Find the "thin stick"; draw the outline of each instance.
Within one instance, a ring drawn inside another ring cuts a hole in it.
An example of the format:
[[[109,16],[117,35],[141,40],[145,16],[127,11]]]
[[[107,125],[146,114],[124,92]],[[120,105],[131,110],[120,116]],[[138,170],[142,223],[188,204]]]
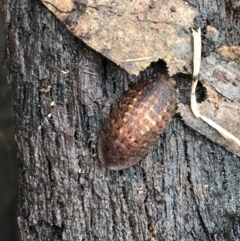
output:
[[[198,76],[200,71],[201,57],[201,31],[199,27],[198,31],[196,31],[193,29],[192,28],[192,32],[194,40],[194,48],[193,65],[193,77],[194,79],[198,78]]]
[[[135,62],[140,61],[149,60],[153,57],[141,57],[143,58],[130,59],[126,59],[125,62]]]

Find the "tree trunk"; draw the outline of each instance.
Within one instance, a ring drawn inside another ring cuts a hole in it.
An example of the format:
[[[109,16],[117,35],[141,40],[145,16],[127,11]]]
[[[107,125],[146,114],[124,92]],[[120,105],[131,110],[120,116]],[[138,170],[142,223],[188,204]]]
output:
[[[117,101],[128,87],[129,83],[137,81],[133,76],[129,76],[117,66],[89,48],[78,39],[71,35],[65,27],[40,1],[34,0],[30,1],[7,0],[0,6],[5,15],[5,22],[7,39],[6,62],[9,69],[8,79],[13,88],[16,135],[19,157],[19,181],[18,222],[20,233],[20,240],[26,241],[39,240],[65,240],[69,241],[90,240],[167,240],[225,240],[240,240],[240,194],[239,190],[240,176],[240,159],[186,126],[179,116],[175,117],[145,160],[130,168],[122,171],[109,171],[100,165],[96,152],[96,139],[110,110],[110,106]],[[198,22],[203,29],[209,24],[220,30],[221,39],[226,44],[240,44],[240,9],[233,9],[230,1],[212,0],[213,1],[192,0],[191,3],[197,6],[200,12]],[[150,68],[161,68],[163,63],[159,62]]]

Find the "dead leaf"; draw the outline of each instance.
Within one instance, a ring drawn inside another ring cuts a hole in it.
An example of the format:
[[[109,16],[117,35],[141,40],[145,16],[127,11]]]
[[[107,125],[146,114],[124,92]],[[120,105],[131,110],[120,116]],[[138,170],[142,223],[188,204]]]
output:
[[[179,72],[186,73],[191,73],[192,54],[191,37],[189,29],[193,24],[193,20],[196,15],[196,9],[185,2],[181,0],[167,0],[163,1],[141,0],[127,2],[124,0],[102,0],[96,1],[90,0],[83,3],[78,3],[73,0],[49,0],[47,1],[41,0],[45,6],[51,10],[66,26],[73,34],[81,39],[92,48],[119,65],[129,73],[137,75],[141,71],[147,68],[151,62],[163,59],[168,64],[170,76]]]

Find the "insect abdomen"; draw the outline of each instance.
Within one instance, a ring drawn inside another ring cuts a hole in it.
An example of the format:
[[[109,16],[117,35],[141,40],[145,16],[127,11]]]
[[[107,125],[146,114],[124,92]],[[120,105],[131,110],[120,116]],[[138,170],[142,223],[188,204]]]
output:
[[[174,85],[175,84],[174,80],[165,75],[143,80],[136,84],[130,89],[119,103],[113,107],[113,109],[105,123],[104,127],[98,138],[98,152],[99,158],[102,164],[113,170],[119,170],[127,168],[135,164],[145,157],[152,148],[176,111],[177,101],[177,94]]]

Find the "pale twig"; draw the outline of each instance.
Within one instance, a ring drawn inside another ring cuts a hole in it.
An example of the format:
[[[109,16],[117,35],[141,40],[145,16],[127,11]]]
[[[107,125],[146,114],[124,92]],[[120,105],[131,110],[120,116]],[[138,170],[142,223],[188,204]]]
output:
[[[135,62],[140,61],[149,60],[153,57],[143,57],[141,58],[131,59],[127,59],[123,62]]]
[[[198,118],[200,117],[200,118],[216,130],[227,139],[233,140],[235,142],[239,145],[240,145],[240,140],[227,131],[227,130],[220,126],[216,123],[208,118],[200,114],[199,110],[198,109],[198,105],[196,101],[196,96],[195,94],[196,88],[198,81],[198,77],[200,69],[201,57],[201,35],[200,28],[197,32],[193,29],[192,28],[194,41],[194,46],[193,65],[193,79],[191,91],[191,108],[194,115]]]
[[[196,31],[193,29],[192,28],[192,32],[194,40],[194,46],[193,51],[194,49],[193,62],[193,79],[198,78],[198,75],[200,71],[201,57],[201,32],[199,27],[198,31]]]

